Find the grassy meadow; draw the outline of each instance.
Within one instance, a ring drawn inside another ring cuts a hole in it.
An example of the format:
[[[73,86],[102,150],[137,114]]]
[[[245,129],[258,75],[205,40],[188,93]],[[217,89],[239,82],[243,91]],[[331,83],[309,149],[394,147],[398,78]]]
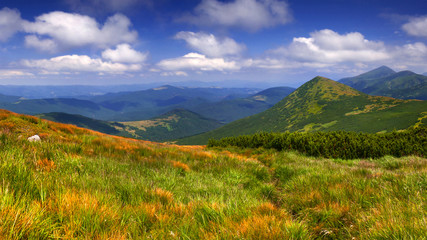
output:
[[[364,159],[346,160],[309,157],[293,151],[279,151],[272,149],[251,149],[169,145],[111,136],[76,127],[0,110],[0,239],[426,239],[427,219],[427,158],[412,156],[398,158],[387,156],[376,159]],[[35,134],[41,135],[41,142],[28,142],[26,138]]]

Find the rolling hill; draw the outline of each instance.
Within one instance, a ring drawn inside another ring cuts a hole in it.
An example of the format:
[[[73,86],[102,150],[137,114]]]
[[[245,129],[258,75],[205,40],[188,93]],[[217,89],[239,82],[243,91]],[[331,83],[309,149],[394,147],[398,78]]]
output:
[[[0,103],[10,103],[18,101],[20,98],[21,97],[7,95],[1,94],[0,95]]]
[[[116,126],[124,128],[125,126],[115,122],[111,122],[93,119],[81,115],[73,114],[69,114],[61,112],[53,112],[51,113],[39,114],[35,116],[37,117],[55,122],[70,124],[80,127],[85,128],[104,133],[114,135],[121,135],[126,134],[116,129]]]
[[[91,101],[69,98],[55,98],[53,99],[27,99],[19,100],[14,102],[0,103],[0,108],[2,108],[19,113],[21,113],[33,115],[52,112],[62,112],[70,114],[77,114],[92,118],[101,119],[105,118],[116,113],[114,111],[103,107]]]
[[[402,100],[385,97],[370,96],[345,85],[323,77],[316,77],[302,86],[271,108],[261,113],[233,122],[215,130],[199,135],[177,141],[182,144],[205,144],[209,138],[219,138],[229,136],[234,136],[246,134],[251,134],[262,131],[270,132],[301,131],[318,131],[343,130],[361,132],[378,132],[405,129],[415,124],[427,114],[427,102],[416,100]]]
[[[70,114],[80,115],[91,118],[107,121],[134,121],[147,120],[159,116],[175,109],[187,109],[206,117],[214,119],[223,123],[226,123],[264,111],[286,96],[294,90],[293,88],[283,87],[272,88],[259,92],[255,89],[247,88],[217,88],[213,87],[207,88],[174,87],[169,85],[159,87],[141,91],[112,93],[99,96],[87,97],[82,97],[82,99],[68,98],[33,99],[21,99],[18,97],[0,96],[0,107],[6,109],[19,113],[35,115],[53,112],[62,112]],[[64,87],[65,90],[71,87]],[[79,87],[76,91],[80,91]]]
[[[119,136],[130,137],[138,139],[162,142],[194,135],[213,130],[223,125],[214,120],[205,118],[196,113],[182,109],[175,109],[158,117],[148,120],[128,122],[113,122],[94,119],[79,115],[57,112],[35,115],[38,117],[56,122],[70,124],[108,134]]]
[[[427,76],[425,76],[408,71],[395,72],[387,67],[384,66],[355,77],[342,79],[338,81],[358,90],[371,95],[385,96],[402,99],[414,99],[427,100]]]
[[[178,87],[167,85],[161,87],[140,91],[109,94],[92,98],[91,101],[96,103],[105,108],[115,111],[117,113],[104,120],[123,121],[138,121],[142,119],[149,119],[160,115],[174,109],[179,108],[192,109],[200,105],[213,102],[217,102],[227,98],[232,98],[245,97],[255,92],[254,89],[238,88],[234,89],[224,88],[198,88]]]
[[[222,124],[215,120],[206,118],[196,113],[183,109],[175,109],[173,110],[154,118],[147,120],[127,122],[120,122],[121,126],[116,124],[116,129],[129,134],[123,136],[127,136],[146,140],[159,142],[168,141],[194,135],[206,132],[222,126]]]
[[[247,88],[197,88],[175,87],[169,85],[140,91],[112,93],[99,96],[94,96],[90,97],[86,96],[81,99],[71,98],[22,99],[18,97],[0,96],[0,107],[14,112],[34,115],[39,114],[53,112],[62,112],[70,114],[77,114],[96,119],[111,121],[136,121],[149,119],[160,115],[177,108],[181,108],[192,109],[204,104],[221,101],[247,97],[257,92],[258,90]],[[71,87],[67,86],[62,88],[58,87],[53,89],[64,91],[68,89],[71,93]],[[76,86],[76,92],[81,91],[80,86]]]

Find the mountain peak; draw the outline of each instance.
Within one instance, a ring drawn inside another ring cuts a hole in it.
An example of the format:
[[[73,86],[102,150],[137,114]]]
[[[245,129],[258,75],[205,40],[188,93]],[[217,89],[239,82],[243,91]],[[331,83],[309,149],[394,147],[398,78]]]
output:
[[[292,98],[292,95],[296,97],[302,98],[309,98],[329,100],[335,100],[342,96],[357,96],[362,93],[348,86],[330,79],[321,76],[317,76],[304,84],[293,93],[290,95]]]
[[[362,74],[358,75],[354,77],[342,78],[344,79],[339,80],[339,82],[352,86],[356,84],[361,81],[373,80],[376,79],[390,76],[396,73],[395,71],[390,68],[386,66],[382,66]]]
[[[385,77],[396,73],[395,71],[390,68],[386,66],[382,66],[367,72],[359,75],[360,76],[362,76],[366,78],[374,78]]]

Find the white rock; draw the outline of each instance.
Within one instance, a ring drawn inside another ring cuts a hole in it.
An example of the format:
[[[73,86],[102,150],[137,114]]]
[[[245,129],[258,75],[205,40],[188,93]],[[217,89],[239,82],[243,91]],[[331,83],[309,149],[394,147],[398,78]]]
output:
[[[26,139],[29,141],[32,142],[36,142],[41,141],[41,138],[37,135],[33,135],[35,136],[32,136]]]

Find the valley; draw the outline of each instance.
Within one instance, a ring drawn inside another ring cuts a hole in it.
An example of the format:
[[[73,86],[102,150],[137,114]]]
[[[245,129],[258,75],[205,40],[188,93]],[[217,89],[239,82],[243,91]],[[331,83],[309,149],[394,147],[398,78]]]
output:
[[[181,144],[206,144],[209,138],[218,138],[243,134],[250,134],[262,131],[270,132],[299,131],[303,132],[341,130],[361,132],[380,132],[405,129],[413,125],[427,112],[427,108],[424,101],[426,92],[427,77],[407,71],[396,72],[385,65],[357,76],[342,79],[337,82],[320,77],[307,82],[296,90],[289,87],[275,87],[263,90],[248,88],[190,87],[179,87],[168,85],[138,91],[116,92],[93,96],[80,96],[80,98],[53,98],[33,99],[4,95],[0,96],[0,107],[15,112],[36,115],[51,120],[87,128],[109,134],[155,141],[176,141]]]

